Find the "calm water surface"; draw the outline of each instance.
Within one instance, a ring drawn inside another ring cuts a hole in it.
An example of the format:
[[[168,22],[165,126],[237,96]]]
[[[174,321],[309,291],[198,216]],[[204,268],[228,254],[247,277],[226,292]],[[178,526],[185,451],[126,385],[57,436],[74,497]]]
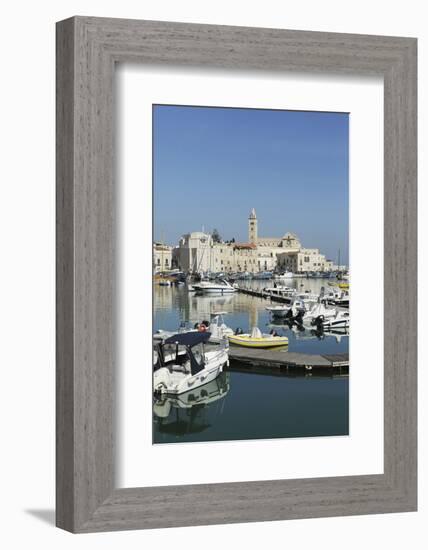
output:
[[[155,402],[153,418],[153,442],[160,443],[322,436],[347,435],[349,429],[348,396],[348,376],[312,373],[288,374],[277,369],[256,368],[231,361],[230,368],[213,382],[194,391],[174,399],[168,398]],[[220,310],[228,312],[225,318],[227,325],[234,329],[240,327],[246,332],[256,325],[264,332],[268,332],[272,326],[269,315],[265,308],[271,302],[239,293],[227,296],[197,296],[188,292],[186,287],[155,287],[154,298],[154,329],[177,330],[182,321],[193,324],[209,317],[211,312]],[[341,335],[325,335],[321,338],[311,331],[294,331],[280,325],[275,325],[276,331],[289,337],[289,351],[319,354],[342,353],[348,351],[349,337]],[[296,279],[287,286],[295,286],[302,290],[318,292],[327,280],[308,279]],[[270,285],[271,281],[254,281],[243,283],[262,287]]]

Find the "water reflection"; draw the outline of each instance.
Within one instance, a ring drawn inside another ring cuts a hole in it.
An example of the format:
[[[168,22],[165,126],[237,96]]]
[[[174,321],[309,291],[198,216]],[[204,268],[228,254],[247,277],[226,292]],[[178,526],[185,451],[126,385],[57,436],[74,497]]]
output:
[[[173,443],[299,437],[345,435],[349,434],[348,393],[348,377],[339,373],[296,370],[287,372],[276,368],[269,368],[232,362],[230,367],[215,380],[208,384],[178,397],[164,397],[154,402],[153,415],[153,443]]]
[[[206,441],[344,435],[349,433],[348,389],[348,376],[341,373],[294,371],[285,372],[276,367],[271,369],[235,363],[231,359],[230,368],[211,383],[176,397],[163,397],[153,403],[153,443],[168,443]],[[272,327],[281,335],[286,335],[289,340],[288,351],[319,354],[324,355],[349,352],[349,334],[347,330],[324,332],[312,328],[303,329],[272,321],[266,307],[271,301],[239,293],[227,295],[198,295],[188,291],[187,287],[162,287],[155,285],[154,290],[154,331],[159,329],[176,331],[182,322],[192,326],[210,317],[212,312],[225,311],[225,323],[234,330],[239,327],[248,332],[254,326],[258,326],[262,332],[269,332]],[[286,283],[302,290],[318,293],[327,281],[314,279],[297,279]],[[245,281],[245,284],[261,287],[268,286],[269,281]]]
[[[186,286],[180,287],[161,287],[156,285],[154,289],[154,331],[160,329],[174,331],[184,322],[191,326],[205,319],[210,319],[210,314],[216,311],[226,311],[225,323],[235,331],[239,326],[244,332],[250,332],[253,326],[258,326],[262,332],[269,332],[273,327],[280,335],[289,337],[289,351],[298,351],[317,354],[344,353],[348,352],[349,334],[348,330],[322,331],[311,329],[301,330],[294,326],[290,326],[281,321],[272,319],[269,312],[264,308],[274,302],[240,293],[225,295],[197,295],[188,291]],[[322,287],[326,285],[326,280],[310,279],[295,279],[291,284],[304,291],[319,293]],[[269,281],[249,281],[244,283],[260,287],[266,286]]]
[[[214,380],[205,385],[175,397],[163,396],[154,400],[153,408],[155,428],[158,434],[168,434],[178,436],[200,433],[209,428],[211,424],[204,413],[208,406],[212,406],[216,402],[224,398],[229,391],[229,373],[223,372]]]

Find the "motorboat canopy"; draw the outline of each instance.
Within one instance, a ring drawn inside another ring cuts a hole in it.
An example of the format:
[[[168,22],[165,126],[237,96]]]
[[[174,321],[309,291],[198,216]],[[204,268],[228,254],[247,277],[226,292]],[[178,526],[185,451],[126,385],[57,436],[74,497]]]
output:
[[[191,348],[199,344],[207,342],[211,336],[211,332],[190,332],[178,333],[168,338],[163,342],[166,344],[171,344],[182,345]]]

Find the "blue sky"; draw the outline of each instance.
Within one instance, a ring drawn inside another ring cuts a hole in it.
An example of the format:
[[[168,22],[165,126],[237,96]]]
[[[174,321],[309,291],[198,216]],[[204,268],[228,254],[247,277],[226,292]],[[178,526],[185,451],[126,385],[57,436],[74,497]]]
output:
[[[341,252],[341,262],[348,263],[348,207],[349,193],[348,176],[349,116],[345,113],[332,113],[196,107],[156,105],[153,109],[154,207],[154,239],[175,245],[182,234],[203,229],[209,233],[216,227],[224,240],[248,241],[248,216],[253,206],[257,211],[259,236],[280,237],[288,231],[296,233],[305,247],[318,248],[336,262],[339,247]]]

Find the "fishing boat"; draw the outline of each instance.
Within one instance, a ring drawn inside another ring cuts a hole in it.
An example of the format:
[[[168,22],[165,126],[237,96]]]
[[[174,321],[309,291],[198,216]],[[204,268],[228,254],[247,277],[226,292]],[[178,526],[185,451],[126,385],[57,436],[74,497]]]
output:
[[[278,336],[275,331],[271,331],[271,334],[262,334],[258,327],[253,327],[251,334],[238,333],[228,336],[228,338],[230,343],[235,345],[252,348],[265,348],[282,347],[288,345],[288,338],[284,336]]]
[[[212,282],[210,281],[202,281],[199,283],[194,283],[192,286],[196,292],[209,293],[218,293],[223,294],[228,293],[232,293],[236,292],[236,288],[224,279],[220,279],[222,280]]]
[[[211,332],[186,332],[175,334],[164,341],[165,345],[175,345],[177,352],[175,360],[156,369],[153,374],[153,389],[155,394],[178,395],[207,384],[215,379],[223,371],[223,367],[229,363],[227,345],[216,346],[215,350],[205,351],[205,345],[211,336]],[[179,354],[180,349],[185,351],[184,356]],[[162,356],[157,357],[162,364]]]

